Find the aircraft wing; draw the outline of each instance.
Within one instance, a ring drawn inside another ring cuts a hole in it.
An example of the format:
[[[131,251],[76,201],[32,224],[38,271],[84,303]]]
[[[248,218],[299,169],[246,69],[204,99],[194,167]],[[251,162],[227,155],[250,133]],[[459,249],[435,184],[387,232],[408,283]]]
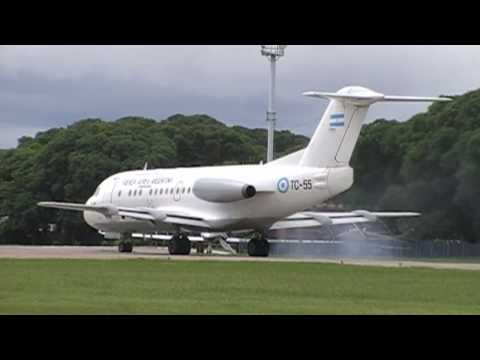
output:
[[[174,236],[171,234],[150,234],[136,233],[132,233],[131,236],[133,238],[145,239],[162,240],[169,241]],[[188,237],[191,242],[203,242],[206,240],[200,236],[191,236],[189,235]]]
[[[36,205],[43,207],[60,209],[64,210],[81,211],[88,211],[97,212],[103,215],[108,216],[118,215],[118,209],[114,206],[108,204],[104,205],[90,205],[73,203],[55,202],[40,202]]]
[[[136,220],[143,221],[162,222],[182,226],[208,229],[210,226],[204,219],[182,212],[176,211],[172,211],[168,209],[155,208],[139,207],[132,208],[128,207],[118,207],[111,204],[97,205],[91,205],[70,203],[54,202],[41,202],[37,205],[44,207],[77,211],[88,211],[97,212],[107,217],[120,216]]]
[[[386,218],[418,217],[421,214],[413,212],[371,212],[364,210],[356,210],[358,211],[346,212],[302,212],[294,214],[273,224],[270,228],[270,230],[275,230],[297,228],[312,227],[328,225],[349,224],[355,223],[374,222],[379,219]]]

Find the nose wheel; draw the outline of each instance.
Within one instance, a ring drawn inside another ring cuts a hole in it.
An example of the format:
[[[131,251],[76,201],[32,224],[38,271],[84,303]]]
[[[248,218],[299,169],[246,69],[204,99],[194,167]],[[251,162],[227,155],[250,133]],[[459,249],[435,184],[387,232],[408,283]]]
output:
[[[262,236],[263,237],[255,238],[251,239],[248,243],[247,250],[249,256],[256,257],[268,257],[270,248],[268,241]]]
[[[168,244],[168,248],[169,254],[174,255],[189,255],[191,250],[191,243],[187,236],[185,234],[179,233],[174,235]]]
[[[133,244],[130,242],[120,242],[118,245],[118,249],[120,253],[131,253],[133,249]]]

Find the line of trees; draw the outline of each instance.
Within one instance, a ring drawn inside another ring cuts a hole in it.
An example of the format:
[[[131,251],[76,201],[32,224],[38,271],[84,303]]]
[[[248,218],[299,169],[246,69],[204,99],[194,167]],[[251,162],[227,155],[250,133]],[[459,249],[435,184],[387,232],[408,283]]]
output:
[[[0,217],[8,215],[9,220],[0,225],[0,242],[37,244],[54,243],[83,244],[102,241],[97,234],[84,223],[82,218],[76,213],[38,208],[35,203],[46,200],[84,202],[102,180],[115,172],[142,168],[146,161],[151,168],[256,163],[265,160],[266,131],[262,129],[249,129],[237,126],[229,127],[206,115],[183,116],[175,115],[161,122],[139,117],[126,117],[113,122],[91,119],[82,120],[66,128],[52,129],[38,134],[34,137],[21,137],[15,149],[0,151]],[[453,102],[432,104],[427,112],[418,114],[405,122],[379,120],[364,126],[352,159],[352,165],[355,170],[355,183],[352,189],[334,201],[350,208],[367,208],[373,210],[408,210],[422,212],[422,225],[416,229],[418,238],[461,239],[474,242],[480,237],[480,90],[454,97]],[[276,132],[276,157],[282,156],[307,146],[308,138],[286,131]],[[46,231],[51,223],[57,224],[57,232]]]
[[[88,119],[77,122],[66,128],[52,129],[38,134],[34,137],[20,137],[16,149],[0,151],[0,217],[8,214],[9,220],[0,225],[0,243],[41,244],[89,244],[98,243],[102,240],[95,231],[86,225],[79,213],[40,208],[35,205],[40,201],[63,201],[83,203],[92,195],[97,185],[105,178],[116,172],[142,168],[147,161],[150,168],[164,168],[194,166],[257,163],[264,160],[266,131],[235,126],[229,127],[206,115],[183,116],[176,115],[160,121],[138,117],[126,117],[113,122],[106,122],[99,119]],[[295,151],[305,146],[309,139],[284,130],[276,134],[278,156]],[[56,231],[51,233],[49,224],[56,224]]]
[[[454,101],[432,104],[426,113],[419,113],[406,122],[379,120],[366,126],[362,132],[351,162],[355,169],[355,184],[352,190],[338,199],[352,207],[363,207],[380,210],[409,210],[418,211],[423,214],[420,227],[416,230],[416,236],[421,239],[461,239],[475,243],[480,237],[480,91],[476,90],[460,96],[453,96]]]

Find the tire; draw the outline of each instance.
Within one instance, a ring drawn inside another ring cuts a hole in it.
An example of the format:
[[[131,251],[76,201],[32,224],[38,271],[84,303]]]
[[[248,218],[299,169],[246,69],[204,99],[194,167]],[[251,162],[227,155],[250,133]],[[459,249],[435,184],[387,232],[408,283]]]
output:
[[[268,257],[270,247],[268,241],[263,238],[261,239],[252,239],[248,242],[247,251],[249,256],[254,257]]]
[[[247,247],[247,252],[249,256],[256,256],[256,247],[255,240],[252,239],[248,242]]]
[[[127,253],[131,253],[133,249],[133,244],[131,243],[126,243],[125,246],[125,252]]]
[[[121,253],[131,253],[133,249],[133,244],[129,242],[123,242],[123,241],[118,244],[118,251]]]
[[[264,239],[263,248],[263,252],[261,256],[263,257],[267,257],[269,256],[270,246],[267,240]]]
[[[178,234],[180,235],[174,235],[168,244],[168,248],[169,254],[174,255],[189,255],[191,250],[191,243],[187,236],[183,234]]]
[[[172,237],[172,238],[168,243],[168,251],[170,255],[175,255],[176,251],[175,251],[176,249],[174,245],[175,245],[174,241],[174,237]]]
[[[191,243],[189,239],[185,235],[185,237],[182,241],[182,248],[181,255],[189,255],[191,251]]]

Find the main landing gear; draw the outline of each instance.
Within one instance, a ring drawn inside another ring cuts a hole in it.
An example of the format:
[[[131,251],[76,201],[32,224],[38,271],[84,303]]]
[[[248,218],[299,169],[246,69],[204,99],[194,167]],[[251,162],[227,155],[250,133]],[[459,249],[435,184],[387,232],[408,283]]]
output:
[[[187,236],[185,234],[181,233],[176,233],[178,234],[174,234],[170,241],[168,243],[168,248],[169,254],[174,255],[189,255],[191,250],[191,243]]]
[[[270,247],[268,242],[265,238],[264,236],[259,236],[251,239],[248,243],[247,252],[248,250],[248,255],[254,257],[268,257]]]
[[[133,249],[133,241],[130,235],[131,234],[122,234],[120,240],[120,241],[118,244],[118,249],[120,253],[131,253]]]

